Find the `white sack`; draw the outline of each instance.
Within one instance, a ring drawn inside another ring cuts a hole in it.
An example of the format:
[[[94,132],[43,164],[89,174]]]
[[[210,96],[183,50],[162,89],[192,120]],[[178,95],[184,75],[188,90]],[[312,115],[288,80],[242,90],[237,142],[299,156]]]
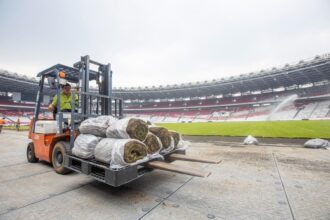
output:
[[[179,149],[185,150],[186,149],[189,147],[190,147],[191,143],[188,141],[186,141],[181,138],[176,148]]]
[[[106,131],[106,136],[109,138],[120,138],[129,139],[130,137],[128,133],[126,131],[128,124],[128,123],[131,118],[127,117],[129,118],[125,118],[115,121],[110,121],[109,126]]]
[[[312,139],[305,142],[304,147],[309,148],[321,148],[330,149],[330,145],[329,141],[322,139]]]
[[[93,158],[94,154],[94,150],[96,146],[99,142],[100,138],[90,134],[80,134],[75,140],[73,150],[72,148],[72,153],[77,156],[82,158],[87,159]]]
[[[250,135],[246,137],[244,141],[244,144],[247,145],[258,145],[259,143],[257,139]]]
[[[103,137],[107,136],[106,135],[106,131],[110,122],[117,121],[117,119],[112,116],[101,116],[94,118],[90,118],[83,121],[79,127],[79,129],[80,133],[85,134],[92,134],[96,136]]]

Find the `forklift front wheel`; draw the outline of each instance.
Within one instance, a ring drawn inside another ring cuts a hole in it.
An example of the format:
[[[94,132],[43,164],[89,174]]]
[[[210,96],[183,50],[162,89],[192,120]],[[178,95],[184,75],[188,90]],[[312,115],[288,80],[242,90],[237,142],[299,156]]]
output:
[[[64,143],[62,141],[58,141],[60,142],[56,143],[53,149],[52,156],[52,164],[54,169],[56,173],[61,174],[65,174],[69,172],[70,170],[66,168],[65,169],[64,162],[64,155],[66,155],[66,152]]]
[[[39,159],[35,157],[34,144],[31,142],[30,142],[27,147],[27,158],[28,162],[33,163],[39,162],[38,161]]]

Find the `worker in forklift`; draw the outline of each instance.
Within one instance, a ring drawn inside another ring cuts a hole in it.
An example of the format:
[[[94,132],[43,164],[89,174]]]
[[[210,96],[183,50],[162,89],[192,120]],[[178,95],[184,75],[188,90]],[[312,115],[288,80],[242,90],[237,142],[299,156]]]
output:
[[[62,86],[62,91],[60,95],[60,111],[63,112],[71,112],[72,107],[71,106],[72,97],[71,90],[71,85],[68,83],[66,83],[66,84]],[[55,118],[57,111],[57,99],[58,101],[57,95],[55,95],[51,104],[49,105],[48,110],[53,112],[54,118]],[[79,96],[75,95],[75,102],[76,108],[78,105],[78,97]]]

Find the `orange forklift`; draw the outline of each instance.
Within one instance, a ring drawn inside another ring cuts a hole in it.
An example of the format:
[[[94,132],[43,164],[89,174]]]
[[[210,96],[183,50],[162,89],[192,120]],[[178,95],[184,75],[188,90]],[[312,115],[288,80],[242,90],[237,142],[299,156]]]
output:
[[[177,160],[193,161],[211,163],[220,163],[218,161],[189,157],[185,155],[185,150],[180,149],[176,149],[171,152],[164,155],[164,160],[154,159],[145,163],[118,169],[113,169],[107,164],[102,163],[94,159],[88,160],[80,158],[70,153],[74,145],[74,141],[79,132],[78,128],[80,123],[85,119],[102,115],[111,115],[118,118],[123,118],[122,99],[112,98],[112,72],[110,68],[110,64],[102,64],[92,60],[87,56],[83,56],[80,60],[71,67],[60,64],[55,65],[39,73],[36,77],[40,77],[39,88],[36,99],[36,104],[33,118],[30,123],[28,138],[32,140],[27,147],[27,160],[32,163],[38,162],[39,160],[48,162],[52,164],[55,171],[60,174],[65,174],[71,171],[82,173],[91,176],[97,180],[113,186],[120,186],[140,177],[154,169],[160,169],[197,176],[207,176],[211,173],[190,168],[186,168],[168,163]],[[78,106],[73,97],[71,103],[71,112],[60,111],[60,101],[61,87],[69,82],[76,85],[76,90],[71,92],[72,97],[78,96]],[[41,115],[41,104],[45,93],[55,95],[57,95],[57,112],[54,112],[54,119],[44,119]]]
[[[83,56],[80,61],[74,64],[74,68],[60,64],[55,65],[39,73],[36,77],[40,77],[39,85],[39,89],[36,100],[36,104],[33,121],[31,119],[29,130],[29,139],[33,140],[28,144],[27,151],[27,160],[32,163],[40,160],[52,163],[55,171],[60,174],[66,173],[71,170],[65,167],[64,160],[66,154],[70,152],[73,146],[74,140],[78,133],[77,127],[82,120],[91,117],[96,117],[100,115],[113,115],[118,118],[122,117],[122,100],[118,99],[111,99],[111,91],[112,73],[110,68],[110,64],[102,64],[96,61],[90,60],[89,56]],[[53,120],[40,118],[41,108],[41,104],[45,90],[51,90],[53,95],[57,95],[58,99],[57,104],[57,110]],[[78,85],[77,91],[72,91],[71,97],[79,96],[79,105],[77,106],[73,97],[71,105],[71,112],[60,112],[61,87],[68,82]],[[88,82],[95,81],[93,90]],[[95,71],[90,68],[91,65],[97,66]],[[111,110],[114,106],[114,111]]]

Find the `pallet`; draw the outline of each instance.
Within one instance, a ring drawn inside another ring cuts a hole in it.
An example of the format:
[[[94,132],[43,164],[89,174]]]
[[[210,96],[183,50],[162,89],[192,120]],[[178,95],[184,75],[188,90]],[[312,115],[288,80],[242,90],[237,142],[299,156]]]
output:
[[[84,174],[88,175],[99,181],[115,187],[121,186],[141,177],[145,174],[152,171],[153,169],[145,165],[148,162],[137,165],[129,166],[119,169],[113,169],[109,167],[109,165],[99,162],[95,160],[88,160],[80,158],[70,154],[64,155],[64,163],[65,167],[73,171]],[[165,157],[173,153],[180,154],[185,154],[185,150],[177,149],[165,155]],[[154,159],[153,162],[158,159]]]

